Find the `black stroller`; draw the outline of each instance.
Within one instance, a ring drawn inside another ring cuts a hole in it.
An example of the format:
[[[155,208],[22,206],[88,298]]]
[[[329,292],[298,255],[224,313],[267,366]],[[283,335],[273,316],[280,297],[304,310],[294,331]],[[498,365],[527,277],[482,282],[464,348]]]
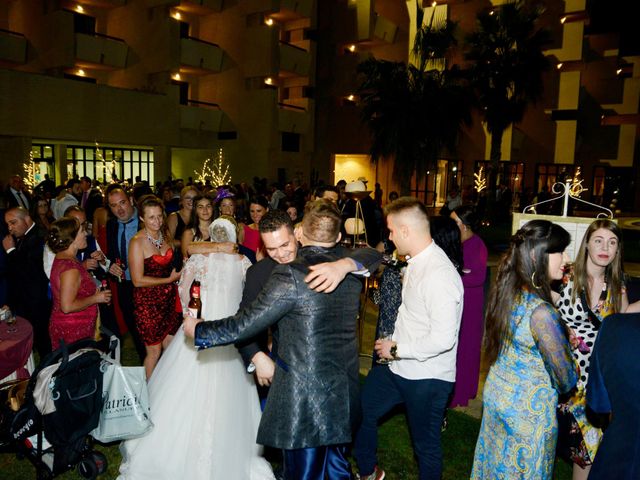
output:
[[[9,439],[13,444],[18,457],[28,458],[35,467],[37,480],[48,480],[75,467],[82,478],[93,479],[107,470],[107,459],[103,454],[92,449],[93,441],[89,434],[98,425],[102,403],[102,373],[101,366],[103,355],[119,351],[119,340],[114,336],[104,341],[81,340],[68,345],[62,344],[60,348],[44,358],[33,373],[26,389],[23,405],[12,420]],[[49,398],[43,409],[43,397]]]

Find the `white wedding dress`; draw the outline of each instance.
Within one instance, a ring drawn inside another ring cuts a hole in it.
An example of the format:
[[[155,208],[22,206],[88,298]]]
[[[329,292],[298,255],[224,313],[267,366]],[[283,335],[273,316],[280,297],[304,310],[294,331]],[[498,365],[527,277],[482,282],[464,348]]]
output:
[[[118,479],[129,480],[260,480],[275,479],[271,467],[262,456],[262,447],[255,443],[261,413],[255,384],[252,376],[247,374],[242,359],[233,345],[196,351],[191,340],[185,338],[183,330],[179,329],[170,345],[163,354],[149,382],[151,417],[155,426],[147,436],[121,443],[123,458]],[[180,296],[184,309],[189,299],[189,288],[194,278],[200,280],[204,319],[213,320],[235,314],[241,299],[245,272],[251,262],[237,255],[211,254],[191,256],[185,265],[180,283]]]

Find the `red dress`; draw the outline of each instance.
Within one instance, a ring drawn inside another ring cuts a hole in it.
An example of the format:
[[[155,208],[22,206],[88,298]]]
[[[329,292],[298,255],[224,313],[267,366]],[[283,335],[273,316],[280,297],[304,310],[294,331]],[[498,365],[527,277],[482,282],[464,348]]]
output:
[[[247,224],[243,226],[244,234],[244,240],[242,244],[246,247],[257,253],[262,247],[262,242],[259,230],[250,228]]]
[[[93,338],[95,334],[96,321],[98,312],[97,304],[92,305],[81,311],[68,313],[62,312],[60,305],[60,277],[66,271],[75,269],[79,271],[81,280],[80,286],[77,293],[77,298],[86,298],[96,293],[97,287],[92,278],[84,267],[76,260],[55,258],[52,267],[50,279],[53,300],[53,304],[50,319],[49,332],[53,350],[59,349],[60,338],[68,344],[84,338]]]
[[[133,287],[134,318],[140,335],[146,346],[160,344],[166,336],[175,334],[181,323],[182,317],[180,313],[176,311],[177,287],[174,283],[145,287]],[[173,268],[173,250],[169,249],[164,255],[154,255],[144,259],[144,275],[149,277],[164,278],[169,276]]]

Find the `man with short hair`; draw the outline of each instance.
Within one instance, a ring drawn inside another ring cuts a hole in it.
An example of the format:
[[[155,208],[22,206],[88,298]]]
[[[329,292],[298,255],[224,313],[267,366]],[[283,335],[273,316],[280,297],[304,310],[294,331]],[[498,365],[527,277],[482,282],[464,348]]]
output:
[[[101,192],[97,188],[93,188],[91,178],[87,176],[84,176],[80,178],[81,195],[79,205],[84,209],[87,220],[91,223],[93,223],[93,216],[96,209],[102,205],[103,199]]]
[[[45,274],[43,266],[43,241],[36,232],[35,225],[28,212],[24,207],[16,207],[8,209],[4,216],[10,233],[3,238],[2,243],[7,255],[8,297],[8,305],[15,314],[25,318],[32,324],[34,333],[34,346],[41,359],[51,351],[51,343],[48,331],[51,303],[48,297],[48,279]]]
[[[307,206],[301,228],[295,230],[302,247],[293,263],[276,266],[267,284],[254,302],[234,316],[220,321],[200,323],[201,320],[186,318],[184,325],[186,335],[195,338],[196,347],[205,348],[226,344],[251,337],[278,321],[279,327],[275,374],[258,433],[258,443],[283,450],[285,480],[307,480],[321,478],[330,473],[332,479],[351,479],[350,466],[345,456],[346,447],[351,441],[353,424],[357,421],[358,403],[358,350],[356,327],[361,283],[349,275],[331,294],[320,293],[309,288],[305,282],[310,266],[338,259],[334,247],[339,238],[341,218],[336,206],[326,201],[316,201]],[[286,235],[270,247],[272,255],[284,260],[293,256]]]
[[[20,206],[29,211],[31,198],[30,194],[26,191],[23,179],[20,175],[12,175],[9,179],[9,185],[5,194],[5,200],[8,208]]]
[[[61,198],[57,198],[52,201],[51,209],[55,219],[58,219],[64,216],[64,213],[70,206],[79,204],[78,200],[81,195],[80,181],[76,179],[71,179],[67,181],[64,192],[66,194]]]
[[[383,480],[385,472],[377,466],[377,423],[380,418],[398,404],[405,404],[415,454],[418,459],[420,480],[441,478],[442,471],[441,426],[447,402],[455,381],[457,344],[463,304],[463,285],[459,274],[443,250],[432,240],[426,207],[416,198],[402,197],[385,207],[390,236],[400,255],[409,255],[407,270],[403,277],[402,300],[398,313],[392,340],[377,340],[374,347],[379,357],[392,360],[389,366],[380,366],[369,371],[361,396],[363,419],[356,437],[354,452],[361,478],[368,480]]]
[[[109,272],[119,280],[117,284],[117,299],[125,323],[132,336],[137,353],[142,363],[146,355],[146,349],[138,333],[133,314],[133,286],[128,265],[128,250],[130,241],[142,226],[135,207],[125,191],[119,185],[107,188],[107,199],[108,205],[114,217],[108,220],[106,227],[107,245],[107,257],[110,262]]]
[[[333,202],[337,205],[340,196],[338,188],[334,186],[328,185],[322,185],[315,188],[314,194],[314,199],[318,199],[320,198],[329,200]]]
[[[289,264],[295,260],[298,252],[298,243],[295,237],[293,223],[287,213],[277,209],[268,211],[259,223],[259,229],[267,255],[264,259],[252,266],[247,271],[243,296],[239,309],[247,307],[256,299],[266,284],[274,268],[279,264]],[[381,260],[381,255],[376,250],[368,248],[348,249],[336,246],[336,254],[340,259],[332,262],[313,265],[309,267],[311,272],[305,279],[311,288],[319,292],[331,293],[349,273],[368,275],[376,270]],[[274,363],[267,354],[268,335],[266,329],[251,340],[235,343],[250,373],[255,368],[256,378],[260,386],[267,386],[271,384],[274,371]],[[277,323],[272,328],[272,350],[277,352]],[[262,397],[266,396],[266,391],[260,391]]]

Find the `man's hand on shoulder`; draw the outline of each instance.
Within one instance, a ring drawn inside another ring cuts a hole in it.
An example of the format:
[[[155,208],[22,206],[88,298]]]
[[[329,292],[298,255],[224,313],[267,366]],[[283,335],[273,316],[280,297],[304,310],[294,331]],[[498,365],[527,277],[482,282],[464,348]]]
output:
[[[195,329],[197,324],[203,321],[202,319],[197,319],[193,317],[186,315],[183,320],[183,328],[186,336],[190,338],[195,338]]]
[[[349,273],[357,270],[357,265],[351,258],[344,258],[333,262],[327,262],[309,266],[310,273],[305,277],[305,281],[311,289],[321,293],[330,293],[335,290],[345,277]]]

